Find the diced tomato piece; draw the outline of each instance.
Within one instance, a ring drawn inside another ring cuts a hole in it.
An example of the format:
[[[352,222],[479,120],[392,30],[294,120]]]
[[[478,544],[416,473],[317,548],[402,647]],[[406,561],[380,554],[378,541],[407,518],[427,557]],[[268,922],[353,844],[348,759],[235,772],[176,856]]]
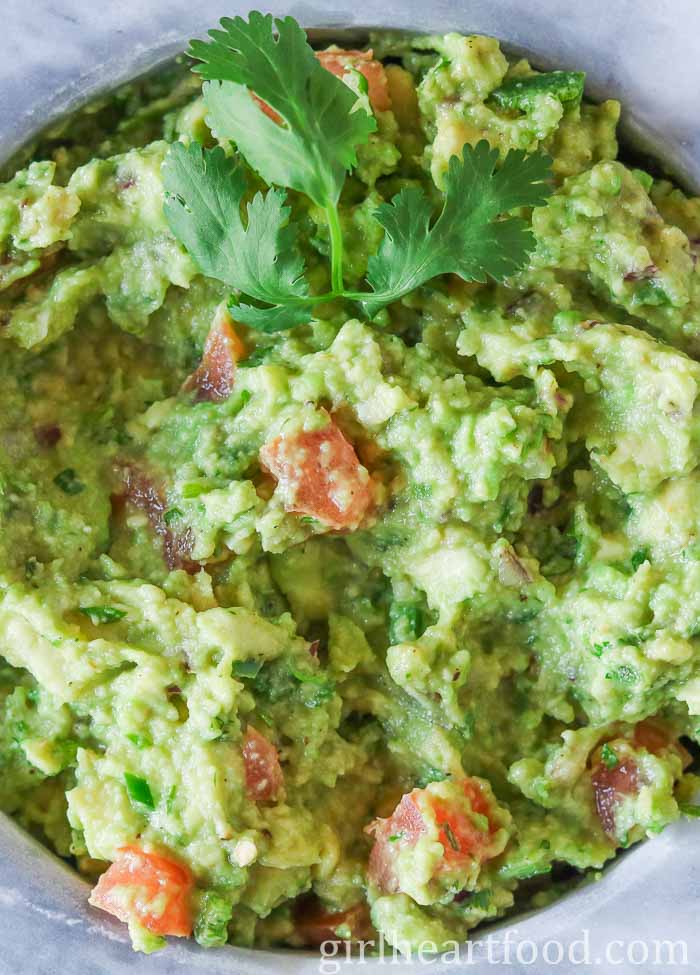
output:
[[[413,846],[426,830],[426,825],[416,802],[417,796],[422,790],[414,789],[411,793],[405,794],[390,817],[385,819],[377,819],[366,828],[366,832],[374,836],[374,844],[370,853],[368,864],[368,876],[381,889],[388,893],[395,893],[399,890],[398,880],[394,871],[394,860],[395,844]]]
[[[482,863],[493,855],[490,846],[491,839],[499,828],[491,803],[476,780],[465,778],[462,783],[463,794],[469,799],[472,812],[484,816],[488,821],[488,830],[480,829],[463,809],[453,806],[423,789],[415,789],[403,796],[391,817],[377,820],[366,829],[376,838],[369,858],[368,871],[370,879],[387,893],[397,892],[399,888],[393,866],[396,849],[407,846],[414,846],[430,825],[424,819],[426,812],[439,828],[438,837],[444,851],[443,860],[437,872],[459,870],[475,862]]]
[[[633,740],[636,745],[655,755],[660,753],[667,749],[674,751],[678,754],[685,769],[692,761],[692,757],[674,735],[671,729],[658,720],[647,719],[637,724],[634,730]]]
[[[264,114],[270,118],[274,122],[280,126],[283,122],[283,118],[269,105],[262,99],[258,97],[255,93],[251,92],[251,96],[258,105]]]
[[[653,754],[657,754],[667,748],[671,744],[672,736],[665,727],[663,728],[656,722],[646,720],[639,723],[635,726],[633,738],[635,744]]]
[[[301,898],[297,903],[294,914],[295,920],[295,930],[305,945],[316,947],[327,941],[349,940],[354,941],[369,940],[373,933],[368,906],[364,901],[338,912],[331,912],[321,904],[315,896]],[[341,926],[349,931],[350,936],[344,935],[342,940],[336,932]]]
[[[61,428],[55,424],[46,424],[34,428],[34,434],[37,444],[42,447],[52,448],[61,440],[62,434]]]
[[[252,727],[248,726],[245,736],[242,750],[245,768],[246,786],[246,791],[249,798],[255,801],[266,801],[276,799],[282,789],[284,780],[277,750],[274,745]]]
[[[261,463],[283,487],[286,497],[286,510],[312,516],[334,530],[354,529],[358,526],[370,505],[372,497],[368,472],[360,463],[354,448],[331,418],[326,426],[321,429],[280,436],[263,446],[260,455]]]
[[[456,813],[443,803],[434,802],[433,807],[436,821],[440,827],[439,839],[444,849],[444,857],[443,864],[445,869],[457,869],[476,860],[480,862],[488,858],[488,849],[491,833],[495,831],[493,825],[489,820],[489,831],[485,832],[477,827],[472,820],[460,812]],[[480,811],[474,808],[475,813]]]
[[[118,858],[99,879],[89,898],[92,905],[113,915],[125,923],[133,918],[154,934],[187,937],[192,933],[192,913],[190,903],[193,879],[187,867],[166,856],[154,853],[148,853],[136,846],[128,846],[119,850]]]
[[[369,99],[372,107],[375,111],[385,111],[391,109],[391,100],[386,73],[382,63],[374,59],[372,51],[332,49],[315,53],[316,57],[324,68],[341,79],[351,68],[358,71],[367,79]],[[265,114],[277,124],[282,124],[283,119],[273,108],[255,94],[251,93],[254,100]]]
[[[375,111],[385,111],[391,109],[391,102],[385,70],[382,63],[374,59],[372,51],[345,50],[344,49],[320,51],[316,55],[322,66],[333,74],[341,78],[351,69],[357,70],[364,76],[368,83],[370,103]]]
[[[235,330],[233,322],[227,311],[222,311],[217,316],[209,332],[204,348],[202,360],[195,372],[190,375],[183,385],[183,390],[196,390],[196,400],[218,402],[227,399],[233,390],[236,371],[236,363],[245,356],[245,348]]]
[[[621,796],[634,794],[639,789],[639,775],[636,763],[629,758],[612,768],[608,768],[605,764],[601,763],[594,768],[591,776],[597,813],[604,831],[611,837],[615,837],[615,810]]]
[[[163,552],[165,561],[169,569],[183,569],[191,574],[198,572],[202,566],[188,558],[193,542],[189,529],[179,533],[173,532],[166,523],[165,516],[167,505],[162,492],[150,478],[139,468],[130,465],[123,468],[124,494],[112,496],[112,508],[115,515],[119,514],[124,501],[128,501],[145,513],[153,529],[163,539]]]

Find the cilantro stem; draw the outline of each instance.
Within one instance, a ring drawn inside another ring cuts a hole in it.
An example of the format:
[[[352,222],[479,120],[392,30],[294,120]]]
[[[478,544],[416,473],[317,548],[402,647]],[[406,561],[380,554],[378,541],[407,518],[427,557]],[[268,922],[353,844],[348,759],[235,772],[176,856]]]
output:
[[[343,240],[338,211],[334,205],[329,205],[325,210],[329,232],[331,248],[331,286],[332,292],[339,296],[344,293],[343,270]]]

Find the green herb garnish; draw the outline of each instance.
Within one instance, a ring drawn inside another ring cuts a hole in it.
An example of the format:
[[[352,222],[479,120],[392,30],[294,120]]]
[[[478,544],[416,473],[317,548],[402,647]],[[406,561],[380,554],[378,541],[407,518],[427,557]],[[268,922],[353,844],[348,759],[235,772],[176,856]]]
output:
[[[67,495],[76,495],[85,490],[85,486],[79,479],[74,468],[67,468],[56,475],[53,480],[56,485]]]
[[[634,552],[630,560],[631,567],[635,572],[644,562],[649,560],[650,556],[649,549],[643,548]]]
[[[678,805],[679,811],[685,816],[691,818],[700,818],[700,805],[684,802],[679,802]]]
[[[194,481],[184,483],[181,488],[181,494],[184,499],[190,499],[195,498],[209,491],[210,489],[208,485]]]
[[[125,737],[130,741],[140,750],[151,747],[153,743],[150,737],[147,735],[136,733],[127,733]]]
[[[183,515],[182,511],[178,507],[174,507],[165,511],[163,518],[165,524],[169,526],[172,522],[182,517]]]
[[[124,772],[124,778],[128,796],[132,803],[138,806],[142,806],[150,810],[155,810],[155,804],[149,784],[146,780],[129,772]]]
[[[620,763],[614,750],[606,743],[602,746],[601,753],[601,760],[608,770],[614,769]]]
[[[87,616],[94,625],[116,622],[126,617],[127,615],[126,611],[120,610],[111,606],[104,605],[98,606],[80,607],[79,610],[83,615]]]
[[[308,321],[316,304],[341,298],[358,303],[368,317],[438,275],[454,273],[468,281],[501,280],[523,268],[534,245],[532,232],[523,218],[502,216],[516,208],[542,205],[550,193],[551,160],[545,154],[511,150],[496,169],[500,154],[483,141],[449,160],[443,206],[438,216],[423,189],[406,188],[374,213],[386,233],[378,252],[369,259],[367,279],[371,291],[347,292],[343,278],[343,240],[338,204],[347,173],[357,164],[357,147],[367,142],[377,123],[355,91],[321,66],[299,25],[292,18],[276,19],[253,11],[248,18],[223,18],[220,30],[210,31],[210,41],[191,41],[190,54],[201,62],[194,68],[206,81],[203,90],[209,121],[218,139],[230,140],[245,160],[272,188],[249,198],[247,174],[240,159],[228,158],[222,149],[176,143],[171,147],[163,167],[166,221],[203,272],[234,289],[232,312],[238,320],[260,331],[277,332]],[[330,244],[330,291],[311,295],[304,259],[297,245],[298,228],[291,221],[285,189],[303,193],[324,212]]]
[[[433,208],[423,191],[413,187],[404,189],[388,204],[382,204],[374,214],[386,232],[378,253],[369,259],[367,277],[374,294],[358,297],[370,318],[383,307],[440,274],[454,273],[466,281],[485,282],[489,277],[499,282],[523,267],[534,243],[531,230],[521,217],[497,218],[515,208],[542,205],[549,194],[550,159],[538,152],[528,156],[520,150],[511,150],[497,170],[498,152],[483,139],[474,148],[466,143],[461,157],[451,156],[445,181],[445,199],[441,213],[433,223]]]
[[[605,674],[605,678],[619,684],[633,684],[637,682],[640,676],[638,671],[630,665],[623,664]]]

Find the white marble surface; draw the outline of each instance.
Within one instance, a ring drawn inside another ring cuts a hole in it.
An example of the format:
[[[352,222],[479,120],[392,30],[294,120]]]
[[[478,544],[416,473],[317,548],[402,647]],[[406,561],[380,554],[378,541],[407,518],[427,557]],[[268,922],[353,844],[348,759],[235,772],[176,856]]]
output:
[[[700,0],[471,0],[366,0],[360,7],[344,2],[305,2],[270,0],[263,9],[291,13],[307,26],[395,26],[434,31],[453,29],[491,33],[532,54],[540,64],[586,68],[593,96],[615,95],[625,102],[625,129],[662,148],[662,156],[690,183],[700,188]],[[183,47],[188,38],[201,33],[225,13],[247,13],[248,3],[201,0],[0,0],[4,50],[0,62],[0,160],[51,116],[153,64]],[[668,975],[700,972],[700,824],[683,822],[627,856],[599,883],[587,887],[545,911],[510,926],[512,937],[541,946],[554,937],[566,946],[590,933],[590,965],[528,963],[527,951],[519,964],[511,948],[511,963],[506,962],[503,946],[493,948],[491,964],[485,957],[486,943],[480,941],[471,964],[429,966],[433,972],[558,973],[569,975],[584,970],[625,975],[658,972]],[[309,975],[320,970],[318,957],[223,950],[204,952],[192,944],[177,943],[149,959],[131,954],[122,925],[87,907],[84,884],[0,816],[0,975],[168,975],[206,973],[213,975]],[[686,941],[687,964],[654,963],[654,941]],[[618,941],[645,940],[651,955],[640,963],[642,948],[627,962]],[[370,961],[346,966],[343,970],[378,975],[386,966]],[[500,925],[493,935],[503,940],[506,928]],[[390,965],[389,971],[400,972],[414,967]],[[606,945],[613,945],[613,955],[606,961]]]

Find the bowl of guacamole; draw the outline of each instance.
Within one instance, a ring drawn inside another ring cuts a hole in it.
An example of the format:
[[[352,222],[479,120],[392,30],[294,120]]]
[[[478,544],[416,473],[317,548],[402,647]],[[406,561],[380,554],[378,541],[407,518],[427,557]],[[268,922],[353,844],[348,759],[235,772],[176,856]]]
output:
[[[408,956],[421,944],[446,952],[482,926],[547,904],[676,821],[699,816],[697,757],[700,738],[700,407],[700,202],[654,164],[619,147],[620,102],[587,97],[585,73],[567,64],[540,71],[486,34],[375,31],[353,45],[307,35],[294,18],[255,13],[227,18],[169,65],[103,96],[43,132],[7,168],[0,205],[0,809],[79,873],[85,912],[124,924],[134,949],[149,954],[189,938],[203,948],[303,948],[379,941]]]

